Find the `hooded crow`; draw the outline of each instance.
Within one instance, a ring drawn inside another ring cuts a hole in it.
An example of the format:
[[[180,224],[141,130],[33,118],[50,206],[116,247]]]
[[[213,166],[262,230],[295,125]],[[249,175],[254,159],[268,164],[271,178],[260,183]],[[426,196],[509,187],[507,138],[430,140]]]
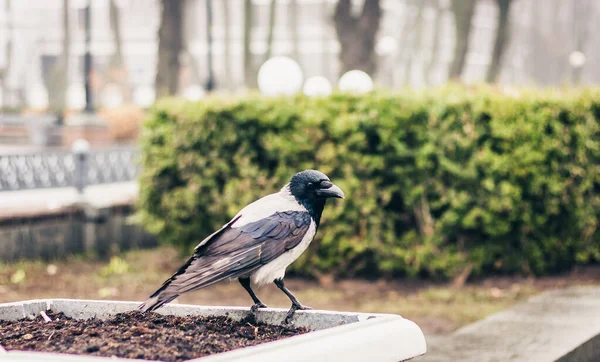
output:
[[[274,282],[276,286],[288,296],[293,304],[285,320],[288,324],[296,310],[311,309],[302,305],[294,295],[286,288],[283,280],[286,268],[305,251],[315,236],[327,198],[344,198],[344,193],[338,186],[334,185],[326,175],[316,170],[305,170],[294,175],[289,182],[278,192],[264,197],[246,206],[229,222],[198,244],[193,255],[185,264],[138,308],[143,311],[152,311],[173,300],[182,294],[208,286],[226,279],[237,279],[253,300],[252,311],[267,307],[256,295],[252,289],[251,284],[258,287]]]

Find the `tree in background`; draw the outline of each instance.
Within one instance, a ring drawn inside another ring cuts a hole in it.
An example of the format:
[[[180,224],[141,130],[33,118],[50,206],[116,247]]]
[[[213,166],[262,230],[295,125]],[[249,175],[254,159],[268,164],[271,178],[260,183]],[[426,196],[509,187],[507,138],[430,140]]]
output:
[[[118,82],[125,100],[128,101],[131,99],[131,93],[128,84],[128,72],[124,62],[121,25],[120,10],[115,0],[110,0],[109,5],[109,15],[110,25],[113,37],[113,41],[115,48],[113,53],[110,59],[109,66],[111,74],[111,81]]]
[[[162,0],[161,5],[159,34],[158,58],[158,62],[155,86],[157,98],[176,94],[179,87],[180,55],[183,48],[183,29],[182,20],[184,0]]]
[[[427,63],[423,68],[424,74],[424,78],[427,85],[431,85],[433,82],[433,75],[435,67],[438,61],[442,26],[444,12],[447,10],[443,8],[440,0],[432,0],[434,9],[434,23],[432,45]]]
[[[244,5],[243,49],[244,55],[244,79],[246,87],[251,88],[257,88],[257,78],[258,64],[256,64],[251,52],[251,35],[254,24],[254,10],[252,0],[245,0]],[[272,54],[272,49],[276,19],[276,12],[277,0],[271,0],[269,7],[269,18],[267,26],[266,51],[264,58],[262,60],[263,62],[269,59]]]
[[[271,0],[269,8],[269,19],[267,36],[266,45],[267,47],[264,59],[263,61],[267,61],[271,57],[272,53],[272,48],[274,32],[276,17],[276,10],[277,0]]]
[[[288,21],[292,46],[292,58],[300,63],[299,40],[298,17],[298,5],[297,0],[289,0],[288,5]]]
[[[207,73],[208,73],[205,87],[206,91],[210,92],[214,89],[215,85],[214,73],[213,68],[213,38],[212,25],[213,13],[212,0],[206,0],[206,25],[207,47]]]
[[[486,81],[494,84],[497,80],[502,68],[502,62],[509,39],[510,17],[510,8],[512,0],[496,0],[498,6],[499,16],[491,62],[487,70]]]
[[[411,11],[408,10],[409,7],[414,7],[417,0],[406,0],[404,3],[404,11],[402,11],[402,20],[398,19],[398,23],[402,24],[398,30],[397,47],[398,51],[393,55],[391,70],[392,74],[390,86],[395,86],[398,84],[396,75],[400,68],[400,64],[403,63],[406,69],[406,64],[411,62],[410,46],[406,46],[412,42],[410,40],[413,33],[412,30],[414,27],[417,16],[413,16]],[[407,79],[401,79],[403,84],[406,84]],[[406,73],[401,75],[405,77]]]
[[[113,37],[113,40],[115,48],[113,53],[110,59],[110,66],[119,68],[123,66],[124,62],[122,48],[122,38],[120,20],[120,12],[115,0],[110,0],[109,5],[109,15],[110,25]]]
[[[0,88],[1,92],[0,105],[4,108],[6,108],[6,102],[8,90],[7,91],[6,81],[10,70],[12,59],[12,32],[9,28],[9,34],[6,42],[4,51],[5,61],[4,67],[0,68]],[[5,0],[5,13],[8,15],[11,11],[11,0]]]
[[[590,0],[578,0],[572,4],[573,8],[572,11],[572,15],[574,27],[574,50],[585,54],[587,44],[589,37],[589,23],[592,18],[590,15],[593,9]],[[573,84],[578,85],[581,81],[583,70],[585,63],[578,66],[574,66],[571,63],[572,71],[572,80]]]
[[[330,44],[330,36],[329,32],[331,23],[331,18],[329,14],[329,5],[327,1],[323,1],[321,4],[321,15],[320,13],[321,28],[320,41],[322,45],[323,50],[321,60],[321,74],[327,78],[331,77],[330,71],[331,67],[330,62],[330,58],[331,52],[329,44]]]
[[[63,11],[62,22],[63,32],[62,51],[60,56],[53,67],[49,82],[48,91],[49,108],[51,112],[57,114],[60,122],[65,118],[66,99],[66,95],[68,83],[69,56],[70,54],[70,41],[71,43],[69,20],[69,0],[63,0]]]
[[[405,32],[408,36],[409,40],[404,44],[400,44],[406,57],[406,61],[404,65],[404,74],[403,78],[405,84],[411,84],[411,76],[413,73],[413,59],[420,54],[422,49],[422,44],[424,32],[424,12],[426,1],[421,0],[416,3],[417,9],[417,13],[412,22],[406,22]]]
[[[244,82],[246,87],[251,88],[256,88],[257,82],[251,50],[250,48],[251,44],[251,33],[253,25],[253,9],[252,0],[244,0],[244,15],[243,38],[243,48]]]
[[[202,83],[202,79],[200,69],[198,65],[199,63],[195,55],[190,48],[190,40],[188,37],[189,34],[183,30],[182,30],[182,34],[183,38],[182,43],[182,52],[185,56],[184,57],[186,64],[189,68],[191,74],[191,78],[192,82],[198,85]],[[182,0],[185,1],[184,5],[184,9],[189,5],[191,0]],[[185,17],[181,20],[182,24],[182,29],[183,29],[185,22]]]
[[[230,13],[229,0],[221,0],[220,2],[222,6],[223,17],[224,37],[224,76],[225,84],[228,89],[232,89],[233,85],[231,74],[232,70],[231,59],[231,44],[230,21]]]
[[[365,0],[360,15],[356,16],[352,14],[352,0],[338,0],[334,13],[334,20],[337,36],[341,46],[340,57],[341,67],[342,73],[354,69],[362,70],[371,75],[375,74],[377,66],[375,48],[376,38],[380,25],[382,12],[379,0]]]
[[[471,23],[475,8],[476,0],[451,0],[451,8],[454,16],[455,24],[455,45],[453,59],[449,69],[449,79],[456,80],[460,80],[466,63],[466,57],[468,52],[471,29]]]

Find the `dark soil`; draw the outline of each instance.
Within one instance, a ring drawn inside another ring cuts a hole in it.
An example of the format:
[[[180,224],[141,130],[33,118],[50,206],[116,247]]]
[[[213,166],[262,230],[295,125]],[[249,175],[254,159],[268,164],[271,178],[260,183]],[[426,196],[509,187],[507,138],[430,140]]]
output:
[[[95,318],[86,320],[72,319],[61,313],[47,312],[52,322],[45,322],[41,316],[34,319],[24,319],[17,321],[0,321],[0,345],[9,350],[23,350],[53,352],[110,357],[114,356],[128,358],[169,361],[182,361],[272,341],[307,332],[307,330],[257,323],[251,318],[237,322],[225,317],[199,317],[195,316],[181,317],[134,311],[115,315],[113,318],[103,320]]]

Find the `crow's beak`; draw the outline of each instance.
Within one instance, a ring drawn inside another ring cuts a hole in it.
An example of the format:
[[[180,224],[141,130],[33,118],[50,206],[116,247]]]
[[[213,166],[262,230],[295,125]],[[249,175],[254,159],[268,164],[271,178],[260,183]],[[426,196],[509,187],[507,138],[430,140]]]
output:
[[[327,198],[339,198],[344,199],[345,197],[344,193],[337,185],[333,184],[330,188],[324,189],[319,190],[318,193],[319,196]]]

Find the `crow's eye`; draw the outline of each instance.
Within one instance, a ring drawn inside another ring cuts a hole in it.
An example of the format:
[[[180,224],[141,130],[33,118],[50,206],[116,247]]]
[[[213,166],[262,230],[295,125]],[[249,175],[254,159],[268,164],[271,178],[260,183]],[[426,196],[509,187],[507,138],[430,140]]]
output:
[[[313,187],[313,183],[312,182],[308,182],[307,185],[308,188],[312,188]]]

